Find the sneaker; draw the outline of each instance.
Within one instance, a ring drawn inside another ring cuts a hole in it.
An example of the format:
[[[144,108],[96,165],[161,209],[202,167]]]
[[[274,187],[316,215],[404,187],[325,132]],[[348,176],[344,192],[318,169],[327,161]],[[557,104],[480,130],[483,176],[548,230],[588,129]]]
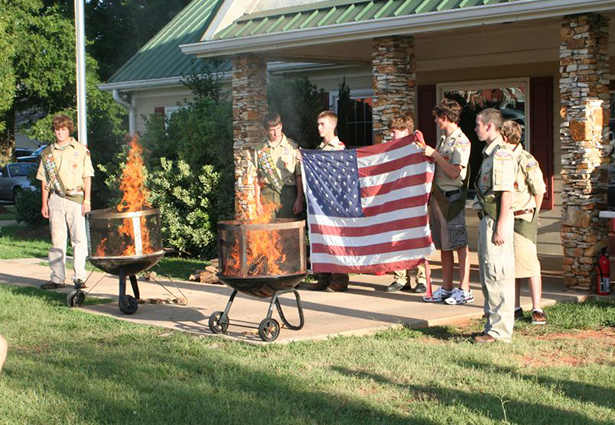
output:
[[[457,305],[474,303],[474,298],[472,292],[463,290],[462,289],[454,288],[450,297],[449,297],[444,300],[446,304],[451,305]]]
[[[546,325],[547,322],[545,313],[542,311],[536,310],[532,310],[531,316],[533,325]]]
[[[514,312],[514,319],[517,320],[522,320],[523,318],[524,313],[522,308],[516,308]]]
[[[67,285],[61,283],[57,283],[52,281],[50,281],[46,283],[41,285],[40,288],[40,289],[47,290],[54,289],[63,288]]]
[[[74,281],[73,281],[75,289],[81,289],[86,288],[86,285],[84,281],[80,279],[74,279]]]
[[[453,292],[453,290],[448,290],[443,288],[443,287],[439,287],[435,292],[434,291],[431,298],[431,302],[443,302],[443,301],[451,296]]]

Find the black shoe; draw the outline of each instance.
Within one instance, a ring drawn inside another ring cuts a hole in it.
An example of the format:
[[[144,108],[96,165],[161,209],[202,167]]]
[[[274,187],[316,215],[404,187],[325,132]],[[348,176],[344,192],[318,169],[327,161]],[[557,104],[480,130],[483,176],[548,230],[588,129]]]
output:
[[[67,285],[58,283],[51,281],[41,285],[40,288],[40,289],[47,290],[54,289],[63,288]]]
[[[327,282],[318,281],[315,283],[311,284],[308,288],[308,290],[315,291],[325,291],[329,285],[329,283]]]
[[[422,283],[418,283],[416,287],[412,289],[412,292],[417,293],[425,293],[427,290],[426,285]]]
[[[86,288],[86,285],[84,281],[80,279],[75,279],[74,281],[74,285],[75,289],[81,289]]]
[[[398,282],[394,282],[391,284],[386,288],[385,289],[386,292],[397,292],[403,289],[406,285],[402,283]]]
[[[514,318],[515,320],[519,320],[523,319],[523,314],[524,316],[523,309],[521,308],[517,308],[519,309],[515,309],[514,314]]]

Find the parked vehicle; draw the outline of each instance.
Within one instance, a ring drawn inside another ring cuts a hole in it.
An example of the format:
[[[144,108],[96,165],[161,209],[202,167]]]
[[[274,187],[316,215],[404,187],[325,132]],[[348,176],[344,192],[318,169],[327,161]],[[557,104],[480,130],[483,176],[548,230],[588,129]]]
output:
[[[16,193],[21,190],[33,190],[35,189],[28,178],[29,173],[36,172],[37,165],[33,163],[10,163],[0,170],[0,199],[12,201],[14,202]]]
[[[18,157],[16,161],[19,163],[38,163],[39,161],[40,156],[45,148],[48,146],[46,145],[41,145],[41,146],[31,153],[30,155]]]
[[[34,154],[34,152],[32,149],[24,148],[14,148],[13,151],[13,156],[16,160],[21,157],[30,156]]]

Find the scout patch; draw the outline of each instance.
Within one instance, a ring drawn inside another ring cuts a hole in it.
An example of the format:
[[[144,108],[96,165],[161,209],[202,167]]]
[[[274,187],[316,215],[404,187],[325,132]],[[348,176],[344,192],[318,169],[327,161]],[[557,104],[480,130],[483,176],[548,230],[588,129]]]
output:
[[[538,168],[538,162],[534,160],[530,160],[526,165],[526,170],[530,171],[535,169]]]
[[[508,151],[503,149],[499,149],[494,155],[494,159],[501,160],[508,160],[512,159],[512,155],[511,152]]]

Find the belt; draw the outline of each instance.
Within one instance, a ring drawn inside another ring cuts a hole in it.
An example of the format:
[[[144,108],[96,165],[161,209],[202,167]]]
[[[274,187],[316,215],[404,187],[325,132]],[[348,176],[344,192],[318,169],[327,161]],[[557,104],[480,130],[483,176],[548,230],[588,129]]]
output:
[[[526,209],[517,211],[514,212],[514,216],[518,216],[528,214],[533,214],[534,212],[534,208],[528,208],[530,209]]]
[[[447,191],[443,191],[443,194],[448,197],[457,194],[461,193],[461,189],[455,189],[457,190]]]

